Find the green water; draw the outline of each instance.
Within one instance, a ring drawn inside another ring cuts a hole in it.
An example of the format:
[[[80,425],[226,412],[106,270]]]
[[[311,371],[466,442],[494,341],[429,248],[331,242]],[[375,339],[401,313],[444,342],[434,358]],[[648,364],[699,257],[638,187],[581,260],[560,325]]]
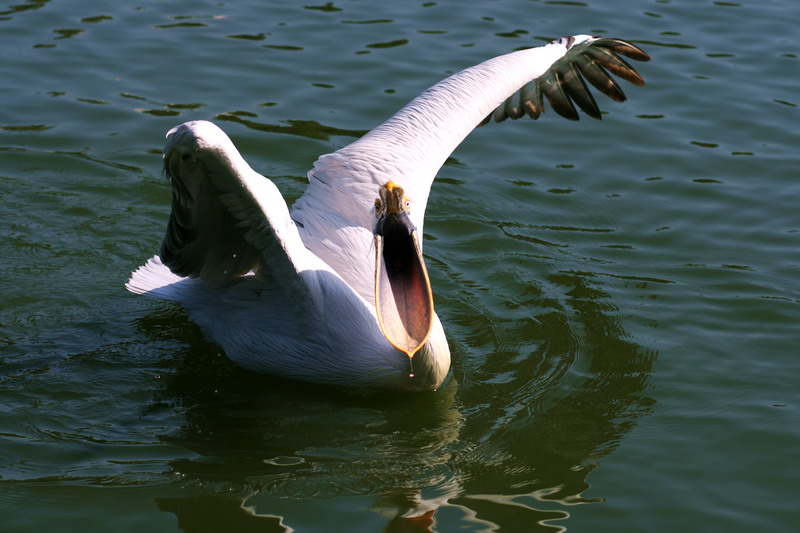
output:
[[[646,1],[339,2],[308,5],[272,2],[20,2],[0,4],[0,527],[4,531],[292,531],[790,531],[800,528],[796,491],[800,470],[798,323],[800,319],[800,193],[797,77],[799,8],[790,0],[747,2]],[[303,193],[306,173],[317,156],[348,144],[448,73],[511,50],[575,32],[631,38],[653,55],[653,62],[639,65],[646,87],[625,86],[629,102],[600,101],[605,120],[568,123],[549,111],[541,120],[489,126],[473,133],[441,171],[428,203],[425,250],[438,308],[455,358],[449,383],[434,395],[377,396],[253,375],[238,369],[174,305],[125,293],[127,275],[158,250],[169,208],[169,190],[159,172],[165,131],[186,119],[213,119],[225,129],[254,168],[272,179],[291,201]]]

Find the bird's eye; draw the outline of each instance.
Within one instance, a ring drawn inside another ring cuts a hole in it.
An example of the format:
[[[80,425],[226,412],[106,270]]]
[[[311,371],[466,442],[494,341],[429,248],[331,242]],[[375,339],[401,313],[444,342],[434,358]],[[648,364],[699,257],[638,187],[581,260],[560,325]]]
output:
[[[376,213],[380,212],[381,208],[381,204],[382,206],[380,199],[377,199],[375,200],[374,209]]]
[[[411,204],[410,200],[408,198],[404,198],[404,205],[406,209],[406,210],[410,210]]]

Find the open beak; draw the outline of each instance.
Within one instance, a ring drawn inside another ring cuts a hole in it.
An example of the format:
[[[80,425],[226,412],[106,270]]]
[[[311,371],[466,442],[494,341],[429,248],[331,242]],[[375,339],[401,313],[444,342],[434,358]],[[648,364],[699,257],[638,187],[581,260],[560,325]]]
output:
[[[419,243],[416,229],[406,213],[387,213],[379,220],[375,230],[376,265],[375,278],[375,297],[377,315],[380,327],[384,335],[391,344],[411,358],[427,341],[431,331],[433,319],[433,301],[430,283]]]

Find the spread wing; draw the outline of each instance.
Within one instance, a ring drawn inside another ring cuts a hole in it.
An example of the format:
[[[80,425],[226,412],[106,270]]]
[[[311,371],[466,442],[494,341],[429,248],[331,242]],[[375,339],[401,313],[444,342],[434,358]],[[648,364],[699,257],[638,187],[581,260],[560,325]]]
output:
[[[641,86],[644,80],[621,56],[644,62],[650,57],[635,45],[622,40],[582,35],[562,38],[544,46],[515,52],[494,58],[459,72],[428,89],[388,120],[357,141],[333,153],[321,156],[309,173],[310,184],[306,192],[293,206],[292,217],[301,227],[300,232],[307,246],[329,264],[364,297],[371,301],[373,264],[369,262],[372,244],[373,208],[379,186],[390,180],[402,186],[411,202],[411,218],[421,235],[428,195],[436,173],[451,153],[474,128],[493,119],[498,122],[527,115],[535,119],[543,112],[545,100],[560,115],[576,121],[579,117],[575,104],[593,118],[600,119],[600,111],[584,79],[615,101],[624,101],[625,95],[609,73]]]
[[[210,122],[196,121],[180,125],[168,133],[164,156],[165,173],[172,186],[172,210],[160,253],[162,263],[178,276],[199,278],[215,286],[225,285],[252,271],[264,279],[277,279],[299,302],[310,301],[309,289],[301,274],[303,270],[318,266],[303,244],[291,219],[283,197],[273,183],[250,168],[224,132]]]

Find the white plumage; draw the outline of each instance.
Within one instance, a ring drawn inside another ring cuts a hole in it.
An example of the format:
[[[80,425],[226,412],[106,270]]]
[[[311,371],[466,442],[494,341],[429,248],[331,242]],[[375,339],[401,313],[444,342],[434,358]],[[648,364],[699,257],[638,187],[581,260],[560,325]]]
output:
[[[434,311],[420,246],[425,207],[432,182],[440,166],[471,130],[493,117],[496,121],[528,115],[538,119],[545,98],[560,115],[576,120],[578,115],[573,102],[595,119],[601,115],[582,78],[616,101],[626,98],[608,71],[640,86],[644,81],[618,54],[638,60],[649,60],[646,53],[626,41],[586,36],[565,37],[544,46],[503,55],[457,73],[427,90],[381,125],[348,146],[319,158],[310,172],[308,189],[290,211],[274,183],[252,170],[220,128],[206,121],[187,122],[169,131],[164,153],[165,171],[172,185],[172,211],[160,254],[135,271],[126,286],[130,291],[182,302],[191,316],[237,363],[252,370],[305,381],[390,389],[435,390],[447,376],[451,357],[442,326]]]

